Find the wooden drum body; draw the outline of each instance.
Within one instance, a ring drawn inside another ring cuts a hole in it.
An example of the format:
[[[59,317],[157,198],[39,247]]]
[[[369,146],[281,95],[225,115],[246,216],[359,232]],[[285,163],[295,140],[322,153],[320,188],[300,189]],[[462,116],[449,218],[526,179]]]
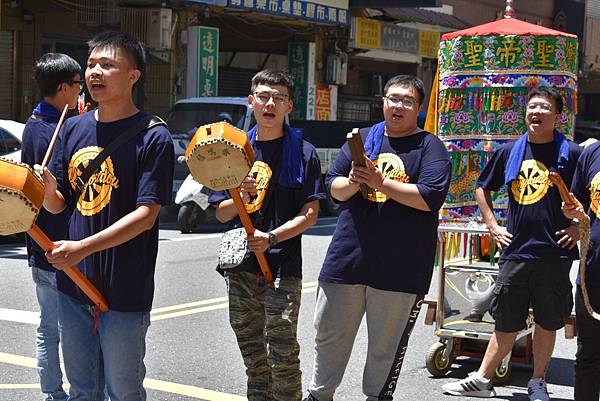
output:
[[[0,235],[10,235],[28,231],[33,226],[44,199],[44,185],[41,179],[28,165],[7,160],[0,157],[0,217]]]
[[[186,150],[186,158],[191,174],[196,181],[215,191],[219,191],[238,187],[247,175],[254,162],[254,153],[246,133],[239,129],[225,122],[220,122],[199,127]]]

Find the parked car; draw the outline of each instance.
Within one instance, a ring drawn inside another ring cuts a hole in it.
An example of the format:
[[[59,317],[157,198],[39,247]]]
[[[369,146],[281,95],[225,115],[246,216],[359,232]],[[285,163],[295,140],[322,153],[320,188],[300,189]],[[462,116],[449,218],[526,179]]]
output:
[[[596,121],[576,120],[574,134],[574,141],[578,143],[584,142],[588,139],[592,138],[600,140],[600,122]]]
[[[24,124],[10,120],[0,120],[0,156],[20,163],[21,157],[21,146]]]

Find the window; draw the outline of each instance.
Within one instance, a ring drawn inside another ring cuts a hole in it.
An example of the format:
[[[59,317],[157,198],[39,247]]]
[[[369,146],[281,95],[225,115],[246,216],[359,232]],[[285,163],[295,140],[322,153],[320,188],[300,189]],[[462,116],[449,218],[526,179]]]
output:
[[[18,151],[21,147],[21,143],[16,137],[9,132],[1,128],[0,129],[0,155],[4,155]]]

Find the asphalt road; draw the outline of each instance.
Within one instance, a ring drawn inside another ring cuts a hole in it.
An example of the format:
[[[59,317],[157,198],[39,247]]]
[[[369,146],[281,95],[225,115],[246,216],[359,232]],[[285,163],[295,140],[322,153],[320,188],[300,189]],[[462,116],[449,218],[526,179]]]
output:
[[[214,270],[220,234],[219,227],[203,227],[200,233],[181,235],[172,224],[162,224],[156,273],[156,290],[152,320],[147,339],[147,387],[149,400],[172,401],[206,400],[211,401],[244,400],[245,377],[243,364],[228,322],[225,286],[222,279]],[[0,401],[18,401],[41,400],[35,366],[35,330],[38,310],[33,283],[27,266],[24,247],[4,239],[0,249],[0,339]],[[424,306],[411,339],[395,395],[396,400],[459,400],[441,393],[440,385],[463,377],[478,366],[478,359],[462,357],[455,361],[449,374],[442,378],[432,378],[425,367],[425,353],[438,339],[433,332],[433,327],[424,325]],[[303,238],[304,256],[304,289],[299,324],[299,336],[304,389],[308,385],[312,368],[312,352],[314,333],[312,325],[317,277],[335,224],[334,218],[323,219]],[[552,400],[569,400],[573,398],[572,368],[576,344],[574,340],[565,340],[562,330],[559,335],[556,350],[547,376]],[[335,397],[336,401],[358,401],[364,399],[361,389],[361,378],[366,352],[366,329],[363,322],[343,381]],[[515,365],[508,384],[497,388],[499,399],[527,400],[526,385],[531,371],[529,366]]]

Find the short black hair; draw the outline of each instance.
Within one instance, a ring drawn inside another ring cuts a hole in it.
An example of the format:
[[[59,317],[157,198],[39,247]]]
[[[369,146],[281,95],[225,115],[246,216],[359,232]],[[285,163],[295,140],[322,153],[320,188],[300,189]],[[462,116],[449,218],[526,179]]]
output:
[[[419,96],[418,102],[421,104],[423,103],[425,97],[424,84],[420,79],[415,76],[411,75],[397,75],[388,80],[384,88],[384,93],[386,96],[390,87],[398,85],[401,86],[412,86],[417,92]]]
[[[71,57],[65,54],[59,53],[46,53],[39,58],[33,65],[33,70],[34,78],[41,93],[42,97],[51,97],[56,95],[58,87],[61,83],[66,82],[71,84],[77,74],[82,75],[82,70],[80,65]]]
[[[258,85],[278,85],[285,86],[288,90],[288,94],[292,96],[293,81],[290,75],[285,71],[281,70],[265,69],[255,74],[252,80],[251,92],[253,93]]]
[[[562,97],[558,91],[552,87],[548,86],[539,86],[532,89],[528,92],[527,99],[528,103],[532,97],[541,97],[545,99],[553,101],[556,108],[556,114],[561,114],[564,106]]]
[[[88,51],[88,58],[94,49],[106,47],[111,48],[119,48],[124,51],[131,64],[131,67],[140,71],[142,76],[144,75],[146,64],[146,55],[143,43],[127,34],[116,31],[105,31],[98,34],[87,42],[89,50]]]

